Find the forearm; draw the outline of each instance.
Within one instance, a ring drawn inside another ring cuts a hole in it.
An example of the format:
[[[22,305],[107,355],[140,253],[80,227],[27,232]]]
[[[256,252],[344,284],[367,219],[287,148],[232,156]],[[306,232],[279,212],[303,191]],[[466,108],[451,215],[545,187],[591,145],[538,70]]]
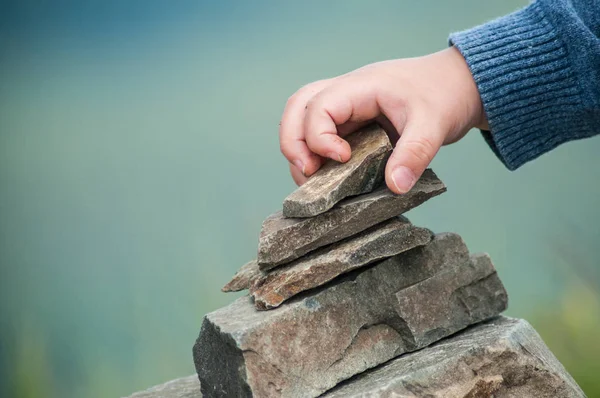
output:
[[[598,134],[600,119],[600,0],[539,0],[522,10],[470,30],[450,35],[450,42],[458,48],[468,64],[479,91],[490,131],[483,131],[484,136],[496,153],[509,169],[514,169],[565,142]]]

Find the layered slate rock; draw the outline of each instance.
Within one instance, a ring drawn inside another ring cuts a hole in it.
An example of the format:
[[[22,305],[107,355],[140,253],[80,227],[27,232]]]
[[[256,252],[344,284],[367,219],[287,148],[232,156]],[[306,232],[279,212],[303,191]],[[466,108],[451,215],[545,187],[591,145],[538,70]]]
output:
[[[338,385],[324,394],[323,398],[384,397],[411,398],[419,397],[460,398],[490,397],[503,398],[523,397],[546,398],[578,398],[586,396],[573,379],[550,351],[537,333],[526,321],[499,316],[489,321],[478,324],[453,335],[421,350],[401,356]],[[202,398],[197,374],[174,380],[132,395],[128,398]]]
[[[345,137],[352,150],[352,155],[350,160],[343,164],[333,160],[329,160],[304,184],[286,198],[283,204],[283,213],[285,217],[311,217],[322,213],[328,210],[345,197],[352,196],[372,191],[378,185],[383,181],[386,162],[392,151],[392,146],[384,130],[374,123]]]
[[[221,289],[224,292],[233,292],[248,289],[254,280],[258,279],[262,274],[262,273],[255,259],[242,266],[229,282]]]
[[[323,396],[328,398],[383,397],[413,398],[418,397],[470,398],[481,397],[509,398],[516,397],[551,398],[574,398],[585,397],[584,393],[546,346],[535,330],[524,320],[498,317],[490,321],[477,325],[422,350],[399,357],[378,368],[363,374],[350,381],[343,383]]]
[[[492,264],[490,257],[486,254],[476,254],[471,256],[471,261],[454,268],[447,269],[420,283],[400,291],[395,295],[398,301],[396,309],[399,315],[404,320],[404,327],[410,337],[410,343],[416,347],[422,347],[428,345],[461,329],[468,325],[491,317],[502,312],[507,308],[508,300],[507,293]]]
[[[418,285],[448,268],[460,273],[469,262],[468,251],[460,237],[454,234],[436,235],[429,244],[390,258],[374,266],[350,273],[325,289],[318,289],[271,311],[256,311],[249,297],[242,297],[229,305],[205,316],[200,334],[194,347],[194,360],[204,396],[208,397],[227,396],[245,397],[250,396],[315,397],[342,381],[409,351],[420,348],[413,343],[417,340],[399,314],[396,293],[410,286]],[[422,307],[413,310],[428,313],[424,302]],[[436,325],[431,328],[435,334]]]
[[[261,310],[274,308],[298,293],[318,287],[341,275],[381,259],[387,258],[428,243],[432,237],[432,233],[427,229],[414,226],[405,217],[395,217],[376,226],[356,236],[332,245],[282,267],[277,268],[269,273],[257,276],[250,286],[250,292],[254,298],[257,309]]]
[[[327,212],[311,218],[285,218],[282,212],[275,213],[266,219],[263,223],[260,235],[257,260],[263,271],[296,259],[314,250],[354,235],[385,220],[401,214],[446,191],[446,187],[439,179],[432,170],[428,169],[409,192],[403,195],[396,195],[384,186],[371,193],[344,200]]]

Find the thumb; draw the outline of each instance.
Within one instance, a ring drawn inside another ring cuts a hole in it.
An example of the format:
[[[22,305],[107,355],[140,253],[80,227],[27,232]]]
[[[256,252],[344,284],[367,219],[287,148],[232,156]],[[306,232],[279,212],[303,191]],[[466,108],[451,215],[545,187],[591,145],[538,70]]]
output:
[[[387,186],[394,192],[398,194],[403,194],[409,191],[414,185],[431,162],[444,142],[445,133],[440,125],[431,121],[425,117],[423,118],[408,120],[392,154],[389,159],[386,167],[385,176]]]

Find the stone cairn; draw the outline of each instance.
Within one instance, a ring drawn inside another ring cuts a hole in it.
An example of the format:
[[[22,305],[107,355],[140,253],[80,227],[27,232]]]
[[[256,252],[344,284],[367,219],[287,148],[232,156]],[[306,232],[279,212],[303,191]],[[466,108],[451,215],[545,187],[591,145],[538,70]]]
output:
[[[157,387],[161,396],[150,391],[136,396],[193,397],[379,397],[581,397],[585,395],[526,321],[499,316],[507,307],[507,294],[488,254],[470,254],[461,237],[453,233],[434,234],[430,230],[413,225],[401,214],[444,192],[446,188],[433,171],[427,170],[411,191],[403,195],[392,194],[383,183],[384,167],[393,147],[384,131],[375,124],[347,137],[352,149],[352,157],[346,164],[329,161],[303,185],[284,200],[283,209],[264,220],[260,235],[257,259],[244,265],[222,290],[226,292],[248,289],[249,295],[205,316],[193,353],[197,374]]]

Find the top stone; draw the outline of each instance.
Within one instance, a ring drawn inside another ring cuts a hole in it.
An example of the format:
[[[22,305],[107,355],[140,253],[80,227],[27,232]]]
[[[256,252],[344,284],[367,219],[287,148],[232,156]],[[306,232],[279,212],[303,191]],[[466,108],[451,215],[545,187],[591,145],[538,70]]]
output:
[[[352,150],[352,157],[345,163],[329,160],[304,184],[286,198],[283,204],[283,216],[288,217],[311,217],[325,212],[330,209],[338,202],[346,197],[369,192],[375,188],[383,181],[386,162],[392,151],[392,146],[384,130],[376,124],[372,124],[345,137]]]

